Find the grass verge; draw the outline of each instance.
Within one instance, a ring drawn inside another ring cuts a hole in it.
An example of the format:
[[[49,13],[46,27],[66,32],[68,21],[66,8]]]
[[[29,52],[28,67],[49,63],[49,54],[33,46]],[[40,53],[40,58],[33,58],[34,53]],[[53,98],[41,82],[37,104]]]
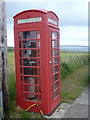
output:
[[[88,66],[86,65],[82,67],[77,69],[75,72],[69,75],[64,79],[62,79],[61,84],[61,102],[70,102],[74,100],[78,97],[80,96],[81,92],[86,85],[87,85],[89,81],[87,80],[89,80],[88,77]]]
[[[79,64],[79,61],[77,65],[75,61],[72,65],[65,62],[67,60],[68,62],[68,57],[69,55],[73,55],[73,57],[77,55],[77,53],[64,53],[65,54],[61,53],[64,54],[62,55],[65,61],[61,64],[61,75],[62,79],[61,84],[61,102],[69,102],[75,99],[80,95],[83,88],[84,87],[85,87],[88,81],[87,74],[87,65],[81,64]],[[23,110],[18,108],[16,104],[16,94],[15,77],[15,68],[14,55],[13,51],[9,51],[8,54],[8,71],[9,73],[8,78],[9,94],[10,111],[10,117],[13,118],[39,118],[42,117],[38,114],[35,114],[31,112],[26,112]],[[80,55],[85,55],[81,53],[80,53]],[[78,70],[78,67],[82,67],[80,68]],[[79,53],[78,54],[79,56]],[[86,53],[85,54],[86,56]],[[66,57],[65,55],[66,54]],[[76,73],[73,73],[74,72]]]

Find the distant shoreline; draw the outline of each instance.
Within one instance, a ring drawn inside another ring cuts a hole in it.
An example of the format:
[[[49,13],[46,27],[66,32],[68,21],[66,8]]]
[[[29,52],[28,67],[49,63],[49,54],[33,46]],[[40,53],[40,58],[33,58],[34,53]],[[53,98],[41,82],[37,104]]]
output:
[[[76,45],[61,45],[60,48],[60,50],[64,51],[68,51],[79,52],[88,52],[88,49],[90,51],[88,48],[88,46],[84,46]]]
[[[87,46],[74,45],[61,45],[60,48],[61,51],[65,51],[74,52],[86,52],[90,51],[89,47]],[[8,50],[14,50],[14,47],[8,47]]]

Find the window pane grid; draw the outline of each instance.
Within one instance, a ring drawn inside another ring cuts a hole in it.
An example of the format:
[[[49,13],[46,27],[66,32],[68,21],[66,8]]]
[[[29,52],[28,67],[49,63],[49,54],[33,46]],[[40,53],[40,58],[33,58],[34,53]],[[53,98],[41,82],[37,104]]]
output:
[[[21,91],[21,93],[23,93],[35,95],[43,95],[40,93],[34,93],[25,91]]]
[[[57,83],[54,83],[52,87],[53,87],[53,91],[57,89],[59,86],[59,81],[55,82]]]
[[[40,86],[41,83],[40,78],[41,77],[37,77],[27,76],[21,76],[21,80],[20,78],[21,84],[27,84],[25,85],[32,84]],[[23,80],[23,81],[22,82],[22,80]]]
[[[20,57],[20,66],[22,67],[26,66],[29,67],[33,66],[34,67],[39,67],[40,65],[40,59],[21,59]],[[23,65],[22,63],[23,61]]]
[[[60,87],[56,88],[56,89],[52,91],[52,94],[54,94],[57,90],[60,91]]]
[[[55,76],[55,75],[59,74],[60,70],[59,71],[51,75],[51,76]]]
[[[32,77],[28,76],[30,77],[25,76],[21,76],[21,87],[22,91],[20,92],[22,92],[23,100],[33,101],[37,102],[41,102],[41,86],[40,77]],[[24,77],[24,81],[22,84],[22,80]]]
[[[52,56],[58,56],[59,54],[59,50],[57,49],[52,49]]]
[[[33,50],[29,49],[31,50],[27,49],[25,50],[20,50],[20,57],[40,57],[40,50],[34,50],[36,49]]]
[[[24,32],[19,32],[19,42],[20,58],[20,76],[22,95],[23,99],[25,100],[37,102],[41,102],[41,89],[40,72],[40,31],[22,31]]]
[[[38,84],[34,84],[24,83],[20,83],[23,85],[28,85],[39,86],[41,87],[42,86]]]
[[[29,75],[40,75],[40,68],[36,68],[28,67],[21,67],[20,70],[20,74]]]
[[[20,74],[20,76],[31,77],[40,77],[40,75],[28,75]]]
[[[51,47],[54,48],[58,48],[59,46],[59,41],[57,40],[52,40],[51,43]]]
[[[59,79],[59,73],[56,73],[56,74],[52,76],[53,82],[54,82]]]
[[[59,65],[55,66],[51,68],[52,70],[52,74],[54,74],[58,72],[59,70],[59,66],[57,66]]]
[[[52,31],[52,37],[50,38],[54,39],[58,39],[58,32],[54,31]]]
[[[41,104],[42,100],[42,96],[39,94],[34,94],[22,93],[22,100],[30,102],[30,101],[35,102],[40,102]],[[29,97],[33,96],[32,97],[32,98]]]
[[[28,57],[28,59],[40,59],[40,57]],[[22,59],[27,59],[27,57],[19,57]]]
[[[22,31],[18,33],[19,35],[18,34],[19,38],[20,39],[26,39],[24,40],[29,39],[40,39],[40,31]]]
[[[57,82],[59,82],[59,79],[58,79],[51,84],[53,85]]]
[[[59,42],[58,37],[59,39],[58,34],[59,33],[55,31],[51,31],[51,61],[52,59],[51,69],[52,73],[51,71],[52,75],[51,74],[52,79],[52,100],[56,99],[58,97],[59,93],[59,87],[60,89],[59,80],[59,74],[60,70],[59,66],[60,62],[59,61],[59,48],[60,50],[59,46]]]
[[[36,49],[40,48],[40,40],[22,40],[24,41],[19,41],[19,49],[24,49],[25,48],[30,49],[35,48],[33,49],[38,48]]]
[[[26,92],[35,93],[40,93],[41,91],[41,87],[40,86],[32,85],[21,84],[21,86],[24,86],[24,90],[22,90],[22,92]]]
[[[58,98],[59,93],[59,89],[57,89],[52,95],[52,99],[56,99],[57,96]]]

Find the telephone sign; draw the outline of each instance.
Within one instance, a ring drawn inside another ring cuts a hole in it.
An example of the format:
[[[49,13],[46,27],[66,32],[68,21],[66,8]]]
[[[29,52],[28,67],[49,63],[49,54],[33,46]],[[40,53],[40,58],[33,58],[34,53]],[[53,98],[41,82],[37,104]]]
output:
[[[42,18],[41,17],[38,17],[34,18],[22,19],[18,20],[18,24],[27,23],[37,22],[41,22]]]

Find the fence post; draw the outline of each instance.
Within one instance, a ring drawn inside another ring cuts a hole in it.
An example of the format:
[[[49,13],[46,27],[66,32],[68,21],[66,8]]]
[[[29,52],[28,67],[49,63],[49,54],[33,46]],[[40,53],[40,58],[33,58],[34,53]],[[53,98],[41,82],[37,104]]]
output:
[[[70,65],[72,62],[72,56],[70,56]]]
[[[77,62],[78,60],[78,56],[76,56]]]
[[[4,118],[8,118],[9,116],[9,111],[8,96],[8,90],[7,75],[7,36],[6,32],[7,34],[6,27],[6,18],[5,7],[5,3],[3,0],[1,1],[0,2],[0,74],[1,72],[0,77],[1,87],[2,95],[1,96],[3,100],[2,105],[3,103],[3,116]]]

